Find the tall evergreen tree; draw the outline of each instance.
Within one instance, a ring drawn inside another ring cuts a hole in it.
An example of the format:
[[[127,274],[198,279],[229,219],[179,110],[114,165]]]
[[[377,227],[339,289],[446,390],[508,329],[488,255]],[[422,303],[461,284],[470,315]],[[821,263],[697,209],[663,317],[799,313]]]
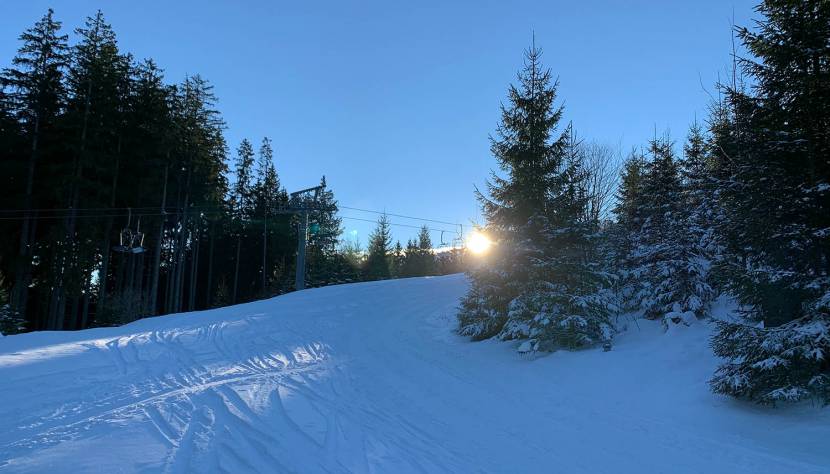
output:
[[[432,245],[429,228],[425,225],[420,228],[416,239],[408,241],[405,249],[402,249],[402,255],[400,269],[400,276],[411,277],[433,275],[436,271],[436,257]]]
[[[405,268],[405,255],[403,247],[398,239],[393,248],[391,256],[390,271],[392,278],[398,278],[406,276],[404,273]]]
[[[281,281],[283,275],[282,268],[276,264],[275,259],[285,248],[291,246],[287,232],[277,232],[288,224],[290,217],[280,212],[284,209],[288,201],[287,192],[282,187],[274,164],[273,151],[270,139],[264,138],[259,149],[257,167],[257,179],[251,190],[253,201],[251,207],[257,225],[261,230],[261,263],[260,267],[261,277],[261,290],[262,296],[269,296],[279,293]],[[247,172],[244,168],[239,168],[243,175]]]
[[[740,60],[742,72],[751,79],[752,88],[725,87],[730,123],[717,133],[718,200],[728,211],[729,218],[717,226],[728,255],[717,268],[742,305],[749,322],[720,322],[712,344],[716,354],[726,359],[711,382],[714,391],[767,403],[815,398],[830,404],[830,237],[830,161],[830,51],[830,3],[822,0],[765,0],[757,9],[763,16],[756,29],[738,28],[736,33],[753,57]]]
[[[145,245],[150,251],[147,256],[150,274],[147,282],[144,314],[158,314],[158,298],[167,207],[171,190],[169,180],[173,166],[173,155],[176,139],[176,128],[173,115],[174,88],[164,83],[163,73],[153,61],[148,59],[133,68],[133,93],[130,112],[122,147],[125,155],[113,177],[111,203],[114,208],[118,202],[130,204],[139,195],[145,196],[140,205],[162,209],[162,214],[152,220],[153,227],[146,226]],[[107,258],[102,259],[99,281],[98,307],[105,304],[106,285],[116,285],[116,283],[108,283]],[[109,218],[105,225],[104,245],[102,251],[104,257],[108,256],[111,245],[113,222]],[[150,196],[136,191],[142,189],[156,190]],[[117,190],[125,185],[127,192],[119,194]],[[127,180],[119,178],[129,176]]]
[[[342,231],[342,220],[338,214],[339,210],[337,201],[331,188],[327,186],[327,179],[323,176],[320,182],[321,190],[314,196],[309,196],[308,205],[314,208],[309,214],[310,229],[307,245],[307,284],[311,286],[317,286],[357,279],[355,270],[338,251],[339,238]]]
[[[541,51],[534,44],[526,53],[525,66],[518,76],[519,85],[509,88],[509,106],[502,106],[502,120],[491,148],[506,178],[493,173],[488,183],[489,197],[478,194],[488,223],[486,229],[496,243],[496,250],[487,264],[471,274],[473,288],[463,301],[459,317],[460,333],[478,340],[497,335],[503,338],[529,338],[529,344],[533,350],[550,350],[560,347],[576,348],[607,339],[610,335],[610,327],[605,310],[594,297],[599,289],[591,258],[590,227],[596,224],[582,221],[588,203],[584,185],[584,172],[573,151],[570,128],[555,138],[554,134],[562,115],[562,108],[555,105],[557,83],[551,84],[551,73],[540,64]]]
[[[648,319],[661,319],[665,324],[683,322],[687,323],[706,314],[713,293],[706,279],[706,270],[708,263],[699,251],[700,247],[696,242],[700,233],[689,222],[688,203],[684,201],[684,187],[681,178],[680,165],[675,158],[672,142],[667,138],[652,140],[649,145],[650,161],[646,162],[638,208],[635,212],[641,220],[641,224],[633,229],[633,244],[629,260],[633,267],[632,277],[638,282],[638,290],[633,297]]]
[[[613,244],[613,260],[618,279],[617,284],[618,299],[622,309],[632,311],[639,309],[635,296],[640,291],[641,282],[636,274],[637,263],[634,257],[634,250],[636,246],[636,236],[643,222],[642,210],[643,206],[643,186],[646,164],[645,157],[637,150],[633,150],[623,164],[620,182],[616,195],[616,205],[613,211],[616,217],[616,221],[610,230],[609,237]]]
[[[243,139],[237,150],[235,181],[233,187],[232,202],[236,232],[236,255],[234,259],[235,267],[231,303],[235,304],[238,300],[240,284],[240,266],[242,262],[242,241],[250,225],[250,220],[253,216],[254,193],[252,180],[254,171],[254,152],[253,147],[247,139]]]
[[[332,189],[328,187],[325,176],[320,179],[320,185],[324,189],[317,195],[316,209],[311,212],[310,220],[314,225],[315,230],[310,236],[309,241],[309,245],[326,257],[333,255],[336,251],[339,237],[342,231],[342,220],[338,214],[339,210],[337,201],[334,196]]]
[[[420,276],[419,272],[420,270],[420,249],[416,242],[411,239],[407,241],[406,247],[401,249],[402,251],[400,270],[400,276],[405,277],[409,277]]]
[[[100,227],[78,227],[78,208],[101,208],[110,203],[105,194],[98,192],[107,181],[106,177],[116,174],[115,165],[120,154],[126,101],[129,94],[129,59],[119,52],[114,31],[99,10],[94,17],[87,18],[84,26],[74,31],[81,41],[74,47],[68,77],[69,97],[64,121],[71,153],[58,167],[68,178],[63,186],[59,186],[60,199],[70,211],[64,222],[62,232],[53,236],[54,245],[51,254],[52,280],[47,319],[47,327],[58,329],[77,326],[79,299],[87,307],[92,276],[96,269],[97,245],[101,240]]]
[[[369,240],[365,265],[365,274],[367,279],[374,280],[389,278],[391,274],[390,271],[390,252],[392,243],[391,228],[387,215],[383,213],[378,220],[376,227],[370,236]]]
[[[0,85],[9,91],[5,103],[23,126],[23,133],[29,149],[27,163],[25,167],[22,205],[25,213],[21,228],[17,253],[14,285],[10,300],[10,311],[16,314],[25,314],[28,303],[28,292],[32,277],[32,261],[36,233],[31,211],[35,202],[35,183],[39,160],[46,150],[54,149],[57,133],[56,129],[58,117],[66,102],[64,75],[69,63],[67,35],[60,35],[61,23],[53,19],[53,10],[49,9],[46,15],[31,28],[26,30],[19,38],[22,44],[12,62],[12,67],[3,70]],[[41,321],[33,321],[35,327],[42,327]]]
[[[255,197],[254,180],[255,166],[255,153],[252,144],[244,138],[237,149],[237,155],[235,175],[235,181],[233,185],[233,195],[235,211],[239,219],[243,219],[250,218],[253,214],[253,209]]]
[[[273,217],[277,211],[284,207],[288,200],[287,193],[281,185],[274,163],[273,150],[270,139],[264,138],[259,149],[257,167],[257,178],[256,183],[250,185],[250,192],[255,215]],[[249,176],[252,164],[247,163],[247,167],[240,167],[236,170],[244,172],[242,178],[250,181],[253,177]],[[236,183],[243,187],[242,183]],[[237,193],[243,190],[237,189]]]
[[[429,275],[433,275],[436,269],[435,266],[435,256],[431,240],[429,228],[425,225],[419,230],[418,239],[418,244],[420,265],[419,274],[424,276]]]
[[[713,181],[710,177],[712,171],[711,154],[707,138],[701,125],[696,120],[689,130],[686,143],[683,148],[683,159],[680,163],[680,170],[683,183],[683,210],[691,243],[708,258],[713,258],[713,253],[717,253],[717,245],[714,239],[712,222],[716,219],[715,215],[717,211],[712,205],[715,201],[713,194]]]

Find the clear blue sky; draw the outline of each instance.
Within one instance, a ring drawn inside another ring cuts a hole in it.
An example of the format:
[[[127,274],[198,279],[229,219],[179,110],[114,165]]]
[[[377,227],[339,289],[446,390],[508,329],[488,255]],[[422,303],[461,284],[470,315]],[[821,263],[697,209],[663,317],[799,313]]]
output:
[[[482,185],[495,162],[489,152],[488,134],[494,131],[508,84],[513,81],[534,30],[546,63],[561,80],[560,98],[565,104],[565,120],[572,120],[581,136],[627,150],[666,128],[679,140],[695,117],[704,118],[713,83],[728,70],[731,43],[730,20],[745,26],[754,15],[751,0],[701,0],[696,2],[616,1],[389,2],[165,1],[4,1],[0,24],[0,65],[7,66],[18,46],[17,37],[52,5],[68,33],[100,7],[116,31],[122,49],[140,58],[153,57],[166,72],[168,81],[178,82],[187,74],[199,73],[213,82],[228,129],[226,135],[232,151],[244,136],[257,143],[266,135],[274,140],[277,170],[289,191],[316,184],[323,173],[342,205],[468,224],[480,218],[472,186]],[[343,220],[349,232],[356,231],[364,244],[372,225],[354,220]],[[415,234],[415,230],[396,226],[394,235],[404,241]],[[342,215],[374,219],[375,215],[345,210]],[[419,225],[417,221],[393,218],[393,222]]]

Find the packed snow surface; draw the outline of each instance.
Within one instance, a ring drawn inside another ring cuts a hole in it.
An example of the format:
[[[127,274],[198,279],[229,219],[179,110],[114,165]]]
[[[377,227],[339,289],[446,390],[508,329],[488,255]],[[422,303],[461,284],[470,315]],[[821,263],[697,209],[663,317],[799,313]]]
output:
[[[612,351],[560,352],[531,360],[516,353],[517,343],[496,342],[471,343],[455,335],[455,308],[468,285],[462,275],[346,285],[303,291],[263,301],[209,311],[150,318],[118,328],[38,333],[0,338],[0,472],[302,472],[358,472],[653,473],[830,473],[830,410],[806,405],[771,410],[710,394],[706,383],[717,363],[706,343],[712,327],[701,322],[664,333],[658,324],[641,321],[618,336]]]

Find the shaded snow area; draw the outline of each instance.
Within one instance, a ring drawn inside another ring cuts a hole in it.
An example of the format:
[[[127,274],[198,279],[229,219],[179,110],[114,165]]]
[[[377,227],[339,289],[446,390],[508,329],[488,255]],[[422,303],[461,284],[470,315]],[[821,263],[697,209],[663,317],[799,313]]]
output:
[[[468,286],[462,275],[345,285],[304,291],[264,301],[210,311],[151,318],[122,327],[58,333],[38,333],[0,338],[0,472],[231,472],[353,472],[654,473],[830,473],[830,410],[806,405],[774,409],[750,405],[711,394],[706,384],[717,362],[708,347],[709,325],[700,322],[664,333],[659,324],[641,321],[617,337],[612,351],[561,352],[527,361],[516,353],[517,343],[490,341],[474,344],[455,335],[455,307]]]

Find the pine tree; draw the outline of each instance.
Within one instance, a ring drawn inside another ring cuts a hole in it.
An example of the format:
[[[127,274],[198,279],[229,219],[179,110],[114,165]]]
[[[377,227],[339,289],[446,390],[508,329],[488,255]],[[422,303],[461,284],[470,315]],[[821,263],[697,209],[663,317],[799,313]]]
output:
[[[143,196],[141,206],[167,208],[170,186],[169,179],[173,165],[172,153],[175,147],[176,136],[173,112],[174,88],[164,83],[163,73],[153,61],[148,59],[133,67],[133,96],[122,148],[124,155],[120,168],[113,176],[111,204],[114,208],[118,199],[118,188],[125,189],[120,198],[129,203],[138,196]],[[166,215],[161,215],[146,227],[144,246],[150,250],[147,256],[150,274],[148,279],[145,314],[158,314],[158,298]],[[103,257],[99,276],[99,286],[98,305],[105,303],[104,293],[108,282],[108,272]],[[108,255],[111,245],[113,222],[109,220],[105,223],[103,255]],[[152,189],[153,193],[136,193],[140,190]],[[130,176],[126,181],[119,176]]]
[[[254,155],[253,147],[247,139],[243,139],[237,150],[236,173],[236,180],[233,186],[232,203],[235,220],[236,234],[236,255],[234,259],[234,280],[231,300],[232,304],[237,303],[240,289],[240,266],[243,260],[242,255],[242,246],[243,238],[251,225],[250,220],[253,216],[254,194],[252,179],[253,175]]]
[[[620,303],[621,308],[627,311],[638,311],[639,307],[635,296],[641,291],[642,283],[635,271],[638,263],[634,257],[634,250],[637,244],[635,239],[643,221],[642,211],[643,207],[643,185],[646,163],[645,158],[638,150],[633,150],[623,164],[620,182],[616,196],[617,203],[613,211],[616,217],[616,221],[609,232],[609,238],[613,243],[612,249],[613,255],[614,269],[617,276],[617,299]]]
[[[689,130],[686,142],[683,148],[683,159],[680,163],[680,171],[683,183],[683,210],[690,238],[695,246],[704,251],[713,251],[715,245],[710,224],[713,220],[712,197],[712,182],[710,178],[711,170],[707,138],[704,134],[702,126],[696,120]]]
[[[266,137],[262,141],[258,154],[256,170],[257,178],[250,190],[251,195],[252,231],[254,235],[259,231],[261,243],[258,247],[261,251],[260,278],[260,294],[263,298],[278,293],[278,276],[275,271],[273,257],[284,243],[278,239],[275,230],[280,223],[286,220],[285,215],[277,212],[284,208],[288,201],[287,192],[281,187],[274,163],[273,150],[270,139]],[[251,170],[240,170],[244,176]]]
[[[174,120],[177,140],[175,164],[177,188],[175,206],[179,211],[175,214],[169,239],[171,245],[166,307],[168,312],[177,312],[195,303],[195,294],[199,280],[198,267],[206,223],[203,215],[197,208],[226,209],[223,199],[228,195],[228,184],[225,178],[227,149],[223,134],[224,123],[215,107],[216,98],[208,81],[197,74],[186,78],[176,89],[174,96]],[[247,269],[244,288],[256,288],[255,265]],[[239,225],[229,225],[228,229],[237,237],[236,243],[239,250]],[[244,217],[250,216],[250,210],[246,207]],[[234,208],[228,205],[232,217]],[[257,260],[245,259],[249,264]],[[229,248],[227,254],[232,255],[233,250]],[[238,219],[234,224],[241,224]]]
[[[585,187],[585,173],[576,153],[570,127],[556,139],[553,135],[562,115],[562,108],[555,105],[557,83],[551,84],[551,73],[540,64],[541,51],[534,44],[526,53],[525,67],[519,75],[519,86],[509,89],[509,106],[502,106],[502,121],[491,149],[506,177],[492,174],[488,187],[490,197],[479,194],[488,223],[486,229],[496,243],[496,249],[487,264],[471,274],[472,288],[463,301],[459,315],[460,333],[478,339],[499,335],[503,339],[529,339],[525,345],[535,350],[581,347],[608,339],[611,330],[606,310],[597,296],[601,283],[592,253],[594,249],[590,236],[596,231],[596,223],[584,221],[588,199]]]
[[[359,280],[362,276],[361,274],[364,266],[365,254],[358,237],[355,234],[354,236],[341,239],[338,249],[337,254],[343,261],[348,269],[351,273],[350,281]]]
[[[717,293],[710,270],[713,261],[719,260],[720,247],[715,237],[713,223],[717,218],[718,210],[713,205],[716,201],[713,195],[713,182],[710,177],[711,173],[710,152],[702,127],[695,121],[690,128],[683,150],[683,158],[679,163],[682,182],[680,217],[683,228],[678,230],[678,243],[682,244],[687,267],[680,269],[687,281],[690,294],[687,298],[687,309],[693,312],[699,318],[708,315],[711,304]]]
[[[62,234],[53,235],[52,268],[52,285],[47,320],[47,327],[58,329],[77,327],[79,300],[83,299],[84,308],[88,305],[88,297],[93,273],[97,270],[96,259],[100,251],[98,245],[104,238],[97,226],[78,226],[78,208],[100,208],[110,204],[111,200],[93,190],[102,188],[109,189],[109,177],[116,175],[121,151],[126,107],[130,92],[130,58],[119,53],[115,34],[99,9],[94,17],[87,18],[84,27],[74,30],[80,41],[74,48],[67,78],[69,94],[64,122],[70,145],[70,158],[58,164],[60,170],[69,178],[57,188],[64,205],[70,211],[63,224]]]
[[[330,256],[336,252],[339,237],[342,232],[342,220],[338,215],[339,210],[337,201],[334,196],[334,192],[327,185],[325,175],[320,179],[320,184],[324,189],[317,195],[316,209],[311,212],[310,220],[315,226],[316,231],[310,236],[309,244],[312,246],[324,256]]]
[[[390,273],[393,278],[398,278],[406,276],[403,274],[405,262],[405,256],[403,248],[399,240],[397,240],[393,248],[391,258]]]
[[[252,201],[251,206],[257,216],[263,216],[272,217],[279,208],[287,203],[287,193],[282,187],[274,164],[273,151],[271,140],[266,137],[262,141],[259,150],[257,162],[257,180],[251,187],[250,192]],[[252,165],[248,163],[248,169],[243,172],[250,174]],[[251,176],[246,176],[250,182]]]
[[[326,177],[322,176],[320,184],[323,188],[318,194],[314,205],[315,209],[310,214],[310,220],[313,230],[309,235],[308,246],[308,259],[310,283],[313,286],[332,284],[357,279],[354,269],[343,256],[338,254],[337,248],[342,230],[342,218],[338,216],[339,211],[338,204],[333,191],[327,186]]]
[[[390,254],[392,237],[391,236],[391,226],[386,214],[382,214],[378,220],[377,225],[375,229],[370,236],[367,252],[367,257],[365,265],[365,272],[367,279],[374,280],[385,279],[390,277]]]
[[[716,169],[718,202],[727,209],[728,219],[718,222],[717,230],[727,254],[716,269],[741,304],[748,322],[719,322],[712,344],[716,354],[726,359],[710,383],[716,392],[768,403],[814,398],[830,404],[830,239],[827,231],[830,227],[830,146],[830,3],[822,0],[785,1],[766,0],[757,9],[764,17],[757,22],[757,31],[739,27],[736,33],[753,57],[740,60],[742,72],[751,79],[749,89],[725,85],[727,113],[715,118]]]
[[[634,270],[632,276],[639,281],[638,291],[634,296],[645,317],[651,319],[661,319],[665,324],[682,322],[689,323],[696,317],[703,317],[706,313],[712,292],[706,281],[706,266],[705,256],[699,254],[695,241],[698,233],[694,228],[690,228],[679,164],[675,158],[671,141],[667,138],[651,140],[649,147],[650,161],[646,163],[641,192],[641,202],[637,212],[642,220],[641,226],[634,229],[634,246],[631,253]]]
[[[419,275],[423,276],[432,275],[435,273],[435,256],[432,245],[429,228],[425,225],[420,228],[418,237],[419,271]]]
[[[400,275],[404,277],[411,277],[419,275],[420,265],[420,250],[418,245],[413,240],[409,239],[407,242],[406,246],[402,251],[401,266]]]
[[[239,219],[247,219],[253,216],[255,202],[254,175],[255,154],[251,142],[244,138],[237,149],[237,156],[235,174],[235,181],[233,185],[233,195],[235,211]]]
[[[25,315],[28,304],[28,293],[32,278],[32,265],[34,242],[36,237],[30,211],[35,203],[35,184],[39,158],[54,145],[58,117],[66,102],[66,92],[64,84],[64,74],[69,62],[67,35],[60,35],[61,23],[53,19],[53,10],[49,9],[44,17],[19,37],[22,44],[12,62],[13,68],[3,69],[0,85],[9,91],[6,103],[22,125],[29,150],[25,174],[24,196],[22,206],[26,211],[20,233],[14,284],[10,304],[10,311],[18,315]],[[42,327],[42,322],[36,321],[33,327]]]

